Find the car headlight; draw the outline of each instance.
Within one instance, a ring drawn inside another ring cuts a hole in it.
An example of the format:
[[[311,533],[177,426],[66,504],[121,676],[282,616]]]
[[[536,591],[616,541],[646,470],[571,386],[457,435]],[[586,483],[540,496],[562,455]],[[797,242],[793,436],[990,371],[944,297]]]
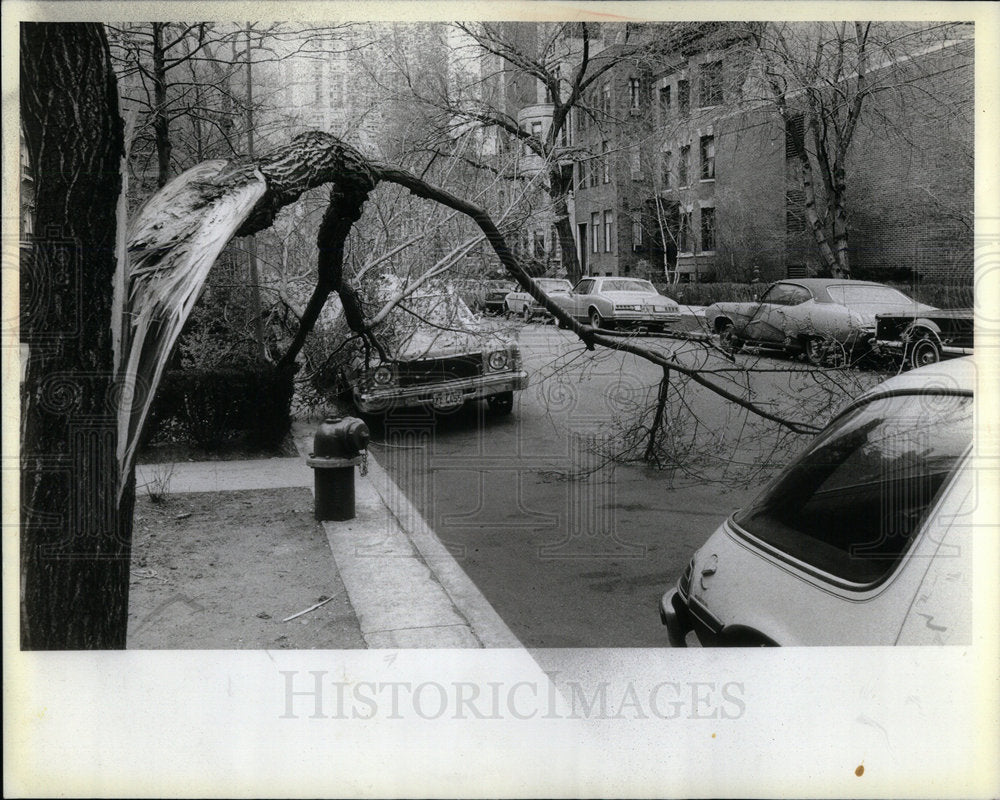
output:
[[[372,373],[372,379],[375,384],[380,385],[387,385],[393,383],[393,371],[387,366],[382,365],[375,369]]]
[[[500,371],[508,368],[509,362],[509,355],[504,351],[497,351],[489,354],[487,361],[488,368],[493,371]]]

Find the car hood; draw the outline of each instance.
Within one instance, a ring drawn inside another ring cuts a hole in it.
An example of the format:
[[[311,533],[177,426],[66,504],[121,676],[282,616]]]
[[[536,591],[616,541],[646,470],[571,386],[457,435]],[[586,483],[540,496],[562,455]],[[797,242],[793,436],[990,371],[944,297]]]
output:
[[[438,358],[503,349],[510,345],[510,340],[498,332],[483,328],[447,329],[426,328],[420,327],[401,341],[392,354],[396,361],[413,361],[425,359]]]

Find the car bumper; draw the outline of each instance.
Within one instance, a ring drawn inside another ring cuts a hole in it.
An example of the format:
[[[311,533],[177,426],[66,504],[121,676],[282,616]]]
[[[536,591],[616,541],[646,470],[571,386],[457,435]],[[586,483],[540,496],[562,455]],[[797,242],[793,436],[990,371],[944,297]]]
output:
[[[895,339],[874,339],[871,344],[873,351],[877,354],[903,354],[912,342]],[[950,345],[941,345],[941,352],[946,355],[952,356],[973,355],[974,351],[972,347],[962,347]]]
[[[627,326],[658,325],[664,326],[668,325],[672,325],[680,322],[681,317],[680,313],[665,313],[659,314],[655,313],[651,314],[646,312],[621,312],[617,311],[606,318],[608,322]]]
[[[665,593],[661,598],[659,611],[662,624],[666,627],[669,642],[672,647],[686,647],[689,633],[694,630],[694,622],[687,606],[677,589],[673,588]]]
[[[424,384],[408,387],[388,387],[384,389],[353,392],[354,403],[359,410],[366,413],[381,412],[391,408],[421,405],[434,405],[436,399],[443,395],[456,394],[460,395],[463,402],[468,400],[481,399],[494,395],[527,388],[529,382],[527,373],[520,371],[496,373],[469,379],[460,379],[431,384]]]

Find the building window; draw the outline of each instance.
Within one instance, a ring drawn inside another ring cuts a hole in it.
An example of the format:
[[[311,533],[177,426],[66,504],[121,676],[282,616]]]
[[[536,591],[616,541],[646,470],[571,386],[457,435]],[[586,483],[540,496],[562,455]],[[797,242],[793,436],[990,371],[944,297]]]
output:
[[[580,190],[587,188],[587,162],[581,161],[577,162],[578,176],[577,188]]]
[[[629,101],[630,109],[636,110],[641,108],[641,83],[639,78],[631,77],[633,78],[629,78]]]
[[[601,160],[602,180],[604,184],[610,183],[610,166],[609,145],[608,141],[602,141],[602,155]]]
[[[700,90],[699,105],[703,107],[721,105],[723,101],[723,74],[721,61],[703,63],[700,73]]]
[[[716,246],[716,221],[715,208],[710,207],[701,209],[701,251],[714,251]]]
[[[641,155],[639,145],[632,145],[629,150],[629,157],[630,175],[633,180],[637,180],[641,179]]]
[[[688,165],[690,154],[690,146],[683,146],[680,151],[680,155],[678,163],[678,187],[687,187],[689,180],[688,169]]]
[[[710,180],[715,178],[715,153],[714,136],[702,136],[700,139],[700,149],[701,169],[700,176],[702,180]]]
[[[612,252],[613,230],[613,210],[604,210],[604,251],[608,253]]]
[[[679,224],[677,238],[677,246],[679,252],[691,252],[692,250],[690,238],[691,226],[691,212],[681,212],[679,219]]]
[[[533,233],[533,254],[534,258],[544,260],[546,254],[545,239],[545,232],[542,230],[535,230]]]
[[[688,114],[690,105],[690,85],[688,80],[678,80],[678,102],[679,112],[683,115]]]
[[[785,148],[786,158],[793,158],[797,157],[804,152],[804,118],[802,114],[796,114],[791,116],[786,120],[785,141]]]
[[[642,221],[638,219],[634,219],[632,223],[632,244],[634,252],[643,249],[643,228]]]
[[[602,112],[606,115],[611,115],[611,86],[609,82],[602,87],[601,106]]]
[[[600,235],[600,212],[593,212],[591,215],[591,253],[599,253]]]
[[[801,190],[789,189],[786,193],[786,233],[798,233],[806,231],[807,227],[804,213],[805,197],[805,193]]]
[[[599,163],[599,158],[595,157],[590,160],[589,165],[589,183],[591,187],[596,187],[599,182],[599,171],[600,167]]]
[[[671,103],[671,87],[669,85],[659,88],[659,107],[662,118],[665,119],[669,112]]]
[[[661,172],[663,189],[672,189],[672,163],[673,159],[671,151],[667,151],[662,154],[662,168]]]

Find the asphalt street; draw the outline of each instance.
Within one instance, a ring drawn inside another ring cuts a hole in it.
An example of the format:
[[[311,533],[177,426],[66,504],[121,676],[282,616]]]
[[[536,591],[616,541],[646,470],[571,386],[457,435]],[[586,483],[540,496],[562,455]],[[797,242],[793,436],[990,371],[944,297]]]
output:
[[[522,644],[528,647],[666,647],[656,607],[661,593],[678,578],[692,554],[728,514],[753,497],[775,469],[809,438],[763,422],[715,394],[674,374],[659,452],[661,469],[621,458],[631,440],[643,451],[657,396],[661,368],[633,355],[608,351],[587,352],[577,338],[550,325],[532,324],[519,328],[518,336],[531,386],[517,395],[511,416],[494,416],[482,402],[442,416],[411,409],[374,422],[372,452]],[[641,342],[673,352],[682,363],[700,367],[704,376],[733,392],[744,393],[769,412],[815,423],[872,378],[860,373],[827,380],[808,367],[785,360],[740,354],[734,363],[703,345],[648,337]],[[759,369],[751,375],[738,368],[753,363]]]

